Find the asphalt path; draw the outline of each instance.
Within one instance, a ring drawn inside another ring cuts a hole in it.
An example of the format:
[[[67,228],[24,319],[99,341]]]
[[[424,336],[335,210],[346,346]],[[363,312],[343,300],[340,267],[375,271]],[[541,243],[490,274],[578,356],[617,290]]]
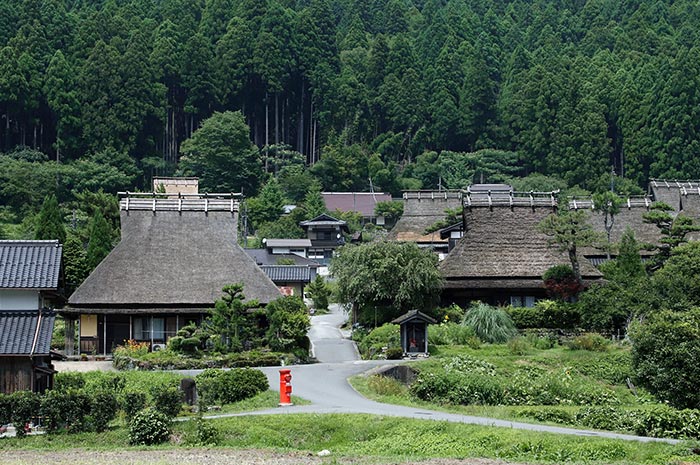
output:
[[[644,442],[660,442],[676,444],[679,440],[654,438],[614,433],[508,421],[489,418],[447,413],[418,408],[379,403],[368,399],[359,394],[348,382],[348,378],[367,372],[378,367],[397,364],[396,361],[361,361],[355,345],[339,328],[346,321],[346,315],[339,306],[332,306],[330,314],[313,316],[309,336],[315,356],[322,363],[290,366],[292,377],[292,394],[312,402],[308,405],[290,406],[237,414],[211,415],[206,418],[216,418],[238,416],[280,414],[289,415],[305,413],[357,413],[471,424],[588,437],[595,437]],[[266,374],[272,389],[279,391],[279,367],[264,367],[259,369]],[[189,375],[195,375],[199,371],[185,371]]]

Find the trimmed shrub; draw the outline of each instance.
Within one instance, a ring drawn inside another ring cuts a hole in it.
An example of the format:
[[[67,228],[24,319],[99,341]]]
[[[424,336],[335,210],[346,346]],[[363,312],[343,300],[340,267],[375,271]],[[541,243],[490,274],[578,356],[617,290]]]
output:
[[[60,373],[57,373],[54,378],[54,390],[61,391],[77,390],[81,389],[85,386],[86,382],[85,377],[83,373],[75,372],[64,372]]]
[[[399,360],[403,358],[403,350],[399,347],[391,347],[386,350],[385,355],[387,360]]]
[[[131,418],[139,411],[145,408],[147,399],[145,393],[143,392],[130,391],[123,394],[122,401],[122,410],[126,413],[127,418]]]
[[[170,422],[167,416],[153,408],[147,408],[135,414],[130,423],[129,428],[129,444],[134,445],[149,445],[160,444],[167,441],[170,435]]]
[[[46,392],[41,399],[39,412],[43,416],[46,429],[50,432],[54,432],[64,428],[74,432],[85,431],[88,426],[87,417],[91,409],[91,399],[83,391],[71,390],[66,391],[54,390]]]
[[[490,306],[479,302],[471,306],[468,310],[463,321],[463,325],[471,327],[479,338],[483,341],[491,343],[504,343],[517,335],[517,331],[513,322],[508,314],[503,308]]]
[[[23,437],[25,434],[25,425],[29,424],[32,420],[38,414],[40,405],[40,399],[38,395],[29,391],[16,391],[8,396],[10,400],[11,410],[10,420],[16,428],[17,437]]]
[[[91,395],[91,408],[90,415],[93,427],[96,432],[101,432],[106,430],[110,421],[111,421],[115,418],[119,406],[116,395],[113,391],[105,390],[98,390]]]
[[[206,398],[206,402],[219,402],[223,404],[231,403],[253,397],[259,393],[269,389],[269,384],[265,375],[262,371],[246,368],[228,370],[208,369],[197,376],[196,379],[200,395]]]
[[[506,310],[511,317],[516,327],[520,329],[542,328],[553,329],[572,329],[578,326],[580,321],[580,313],[578,305],[560,301],[559,300],[538,300],[533,307],[506,307]]]
[[[176,387],[164,385],[156,385],[151,388],[150,392],[152,399],[152,407],[165,415],[169,418],[174,418],[181,411],[183,400],[183,393]]]
[[[384,348],[400,347],[400,330],[398,325],[388,323],[376,328],[371,331],[358,342],[358,350],[367,358],[371,358],[377,354],[381,354]]]

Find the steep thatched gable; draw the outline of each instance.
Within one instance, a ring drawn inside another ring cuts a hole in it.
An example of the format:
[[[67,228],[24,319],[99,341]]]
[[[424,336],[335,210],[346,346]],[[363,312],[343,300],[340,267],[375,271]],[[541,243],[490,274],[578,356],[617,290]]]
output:
[[[542,276],[547,269],[557,264],[569,264],[567,256],[548,244],[548,237],[537,230],[537,225],[548,215],[554,212],[554,208],[550,206],[522,206],[497,205],[493,206],[473,206],[464,210],[464,236],[459,241],[456,246],[440,264],[440,269],[445,279],[445,288],[475,287],[492,288],[524,287],[542,287]],[[586,279],[598,279],[601,275],[592,265],[582,258],[581,263],[582,276]]]
[[[445,220],[446,216],[445,211],[449,209],[462,208],[462,191],[407,191],[403,193],[404,210],[403,214],[389,233],[388,240],[423,243],[447,242],[447,239],[441,239],[439,231],[426,234],[426,230],[438,222]]]
[[[122,225],[122,240],[73,294],[69,300],[69,306],[76,309],[88,307],[113,306],[138,308],[149,307],[210,307],[220,296],[224,285],[239,282],[243,283],[245,297],[267,303],[281,296],[276,286],[236,242],[237,213],[225,209],[205,211],[194,206],[187,210],[163,210],[125,209],[122,201],[121,221]]]

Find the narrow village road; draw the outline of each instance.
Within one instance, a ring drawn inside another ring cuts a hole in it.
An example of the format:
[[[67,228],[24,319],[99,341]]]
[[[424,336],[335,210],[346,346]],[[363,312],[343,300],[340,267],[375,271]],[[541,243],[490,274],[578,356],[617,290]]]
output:
[[[355,361],[360,359],[355,343],[347,338],[348,334],[344,334],[340,328],[344,324],[347,319],[347,315],[343,308],[338,304],[329,304],[329,313],[320,315],[315,315],[311,317],[311,326],[308,336],[311,342],[312,355],[320,362],[325,363],[331,363]]]

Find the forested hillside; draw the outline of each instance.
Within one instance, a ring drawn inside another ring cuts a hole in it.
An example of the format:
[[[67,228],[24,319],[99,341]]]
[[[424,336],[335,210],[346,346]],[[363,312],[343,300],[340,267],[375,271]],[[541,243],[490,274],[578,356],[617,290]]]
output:
[[[560,179],[531,178],[522,187],[575,186],[593,191],[610,185],[610,171],[631,181],[627,187],[643,186],[649,177],[700,178],[700,4],[694,0],[515,0],[3,0],[0,4],[0,153],[0,202],[15,212],[36,211],[44,196],[55,191],[62,205],[82,190],[148,188],[151,175],[176,173],[181,144],[215,111],[241,111],[260,154],[260,172],[247,177],[249,196],[267,180],[264,171],[277,174],[290,200],[303,199],[304,187],[294,195],[292,186],[318,184],[328,190],[384,190],[397,193],[403,188],[459,188],[473,181],[498,180],[538,173]],[[178,172],[201,176],[195,168]]]

